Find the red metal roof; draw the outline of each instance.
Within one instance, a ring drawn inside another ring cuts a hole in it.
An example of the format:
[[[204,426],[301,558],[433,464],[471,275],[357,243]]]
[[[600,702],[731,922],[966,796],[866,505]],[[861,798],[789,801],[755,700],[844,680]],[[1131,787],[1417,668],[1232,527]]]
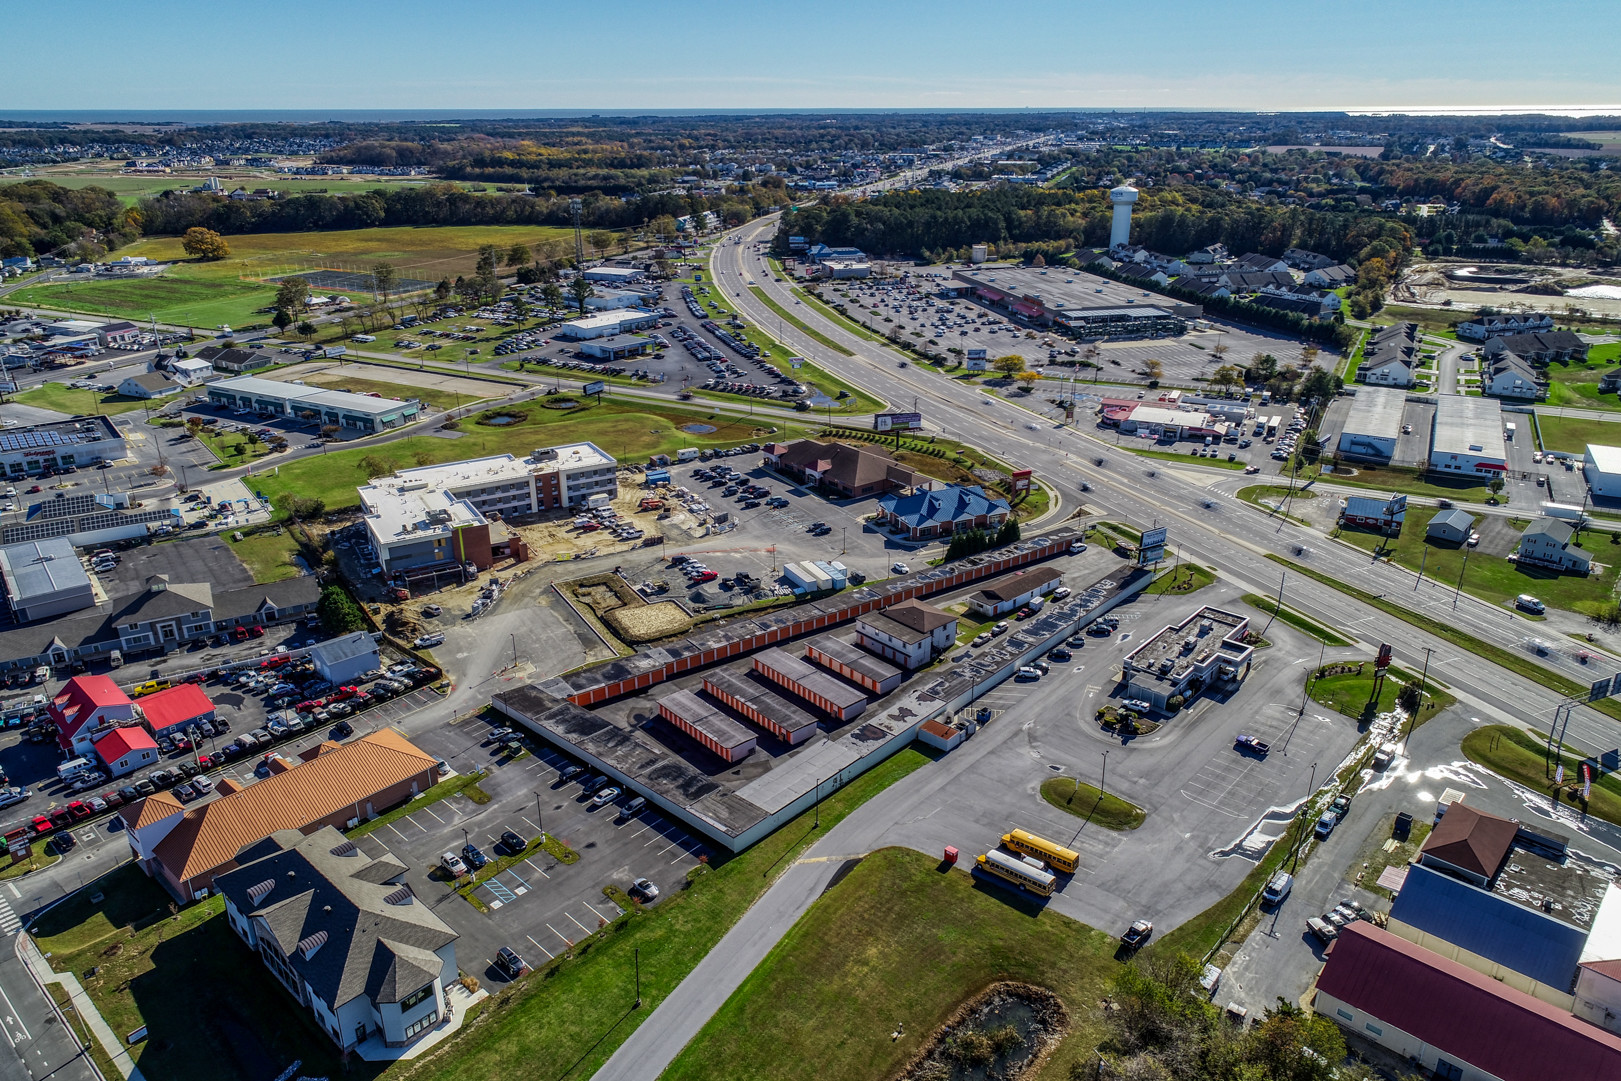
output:
[[[1621,1038],[1555,1007],[1365,922],[1354,922],[1341,929],[1317,984],[1319,991],[1394,1026],[1444,1053],[1505,1081],[1609,1081],[1621,1075]]]
[[[114,728],[95,743],[96,750],[105,762],[114,763],[135,751],[144,750],[156,751],[157,745],[151,736],[142,728],[138,726]]]
[[[73,736],[100,710],[106,708],[128,707],[130,699],[109,677],[85,675],[71,678],[53,698],[47,709],[59,732],[59,742],[63,748],[70,747]]]
[[[197,684],[183,683],[144,697],[140,703],[149,725],[156,732],[178,724],[183,724],[214,711],[214,704]]]

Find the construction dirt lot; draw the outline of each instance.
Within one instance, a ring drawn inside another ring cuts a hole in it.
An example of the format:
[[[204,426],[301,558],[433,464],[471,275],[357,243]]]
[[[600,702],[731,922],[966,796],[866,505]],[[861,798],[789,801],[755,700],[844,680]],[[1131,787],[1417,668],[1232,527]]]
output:
[[[343,361],[332,360],[294,365],[265,373],[263,377],[285,382],[301,381],[309,385],[323,387],[341,387],[351,382],[385,383],[449,394],[458,394],[469,401],[503,396],[521,388],[481,379],[462,377],[436,372],[369,363],[363,360],[347,359]]]

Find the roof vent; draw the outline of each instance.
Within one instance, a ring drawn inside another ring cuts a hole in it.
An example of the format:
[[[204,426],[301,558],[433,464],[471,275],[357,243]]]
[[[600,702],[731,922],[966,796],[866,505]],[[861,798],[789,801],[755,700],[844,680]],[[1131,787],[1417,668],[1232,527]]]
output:
[[[411,903],[415,897],[409,885],[403,886],[387,895],[383,899],[384,903],[392,905],[402,905]]]
[[[265,896],[273,890],[275,883],[274,879],[268,879],[249,888],[247,892],[251,902],[256,905],[260,903]]]
[[[328,931],[320,930],[299,941],[296,948],[303,956],[304,960],[309,960],[328,939]]]
[[[345,840],[339,845],[330,850],[331,854],[335,856],[347,856],[354,855],[358,850],[356,844],[351,840]]]

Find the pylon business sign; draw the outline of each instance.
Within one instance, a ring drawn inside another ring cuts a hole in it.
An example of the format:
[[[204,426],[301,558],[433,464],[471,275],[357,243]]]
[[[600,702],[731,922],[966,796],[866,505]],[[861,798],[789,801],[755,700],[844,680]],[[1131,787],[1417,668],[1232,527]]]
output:
[[[1013,472],[1011,476],[1011,491],[1013,495],[1018,496],[1028,493],[1033,487],[1033,470],[1026,469]]]
[[[1384,671],[1389,667],[1392,661],[1393,652],[1392,647],[1388,644],[1381,644],[1376,658],[1376,671]]]

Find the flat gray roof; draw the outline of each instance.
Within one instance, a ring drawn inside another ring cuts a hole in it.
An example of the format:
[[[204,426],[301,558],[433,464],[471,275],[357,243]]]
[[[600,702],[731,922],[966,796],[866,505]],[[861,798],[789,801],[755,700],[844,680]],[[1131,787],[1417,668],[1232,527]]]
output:
[[[1438,395],[1431,447],[1436,454],[1480,455],[1500,459],[1505,458],[1505,442],[1500,403],[1496,399],[1448,394]]]
[[[1152,292],[1151,283],[1126,284],[1085,272],[1061,268],[1007,267],[996,266],[954,271],[952,276],[958,283],[989,289],[1039,303],[1049,311],[1094,314],[1099,311],[1124,310],[1134,315],[1151,314],[1141,310],[1145,291],[1165,305],[1176,303],[1170,298]]]
[[[25,604],[33,598],[45,597],[68,590],[91,587],[89,578],[72,544],[64,536],[0,546],[0,567],[4,573],[8,594],[13,604]]]
[[[1400,389],[1364,386],[1359,388],[1351,404],[1343,432],[1347,435],[1392,441],[1399,437],[1406,403],[1406,392]]]

